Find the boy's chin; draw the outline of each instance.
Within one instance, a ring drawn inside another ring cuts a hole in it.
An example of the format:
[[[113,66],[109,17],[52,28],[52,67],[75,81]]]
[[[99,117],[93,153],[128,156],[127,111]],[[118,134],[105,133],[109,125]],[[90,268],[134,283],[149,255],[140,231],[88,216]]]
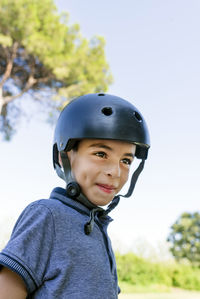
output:
[[[107,199],[99,199],[98,201],[98,199],[94,201],[95,200],[90,200],[89,198],[89,201],[97,206],[101,207],[105,207],[104,208],[108,205],[110,204],[110,203],[113,199],[114,198],[111,198]]]

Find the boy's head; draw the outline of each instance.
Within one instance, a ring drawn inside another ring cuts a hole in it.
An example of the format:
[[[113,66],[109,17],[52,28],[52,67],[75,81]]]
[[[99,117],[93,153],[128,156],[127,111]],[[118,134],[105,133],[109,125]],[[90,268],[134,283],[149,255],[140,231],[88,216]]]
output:
[[[110,202],[119,191],[127,180],[130,166],[135,156],[143,161],[147,158],[148,151],[150,144],[148,130],[144,119],[139,111],[130,103],[121,98],[106,94],[89,94],[78,98],[74,100],[64,108],[59,117],[55,131],[53,153],[53,158],[54,166],[59,176],[65,180],[67,184],[67,190],[71,197],[78,197],[81,193],[95,205],[104,205]],[[132,193],[137,178],[135,178],[129,191],[128,196]],[[141,173],[142,167],[139,171]],[[63,168],[64,172],[60,169]]]

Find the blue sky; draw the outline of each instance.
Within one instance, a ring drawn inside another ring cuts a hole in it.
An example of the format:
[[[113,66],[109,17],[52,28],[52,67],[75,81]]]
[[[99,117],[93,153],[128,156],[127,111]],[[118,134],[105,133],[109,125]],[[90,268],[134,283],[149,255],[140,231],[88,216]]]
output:
[[[199,174],[200,160],[199,156],[200,140],[199,136],[200,120],[199,116],[200,104],[200,39],[199,35],[200,25],[200,2],[196,0],[187,1],[183,0],[140,0],[108,1],[70,0],[66,1],[56,0],[59,11],[68,11],[70,16],[70,24],[79,23],[83,37],[90,38],[95,35],[105,36],[106,44],[106,54],[114,79],[114,83],[109,89],[109,93],[121,96],[132,102],[143,114],[148,124],[151,138],[151,146],[149,158],[131,199],[122,199],[117,209],[111,214],[115,221],[111,224],[110,231],[114,246],[133,249],[138,240],[146,240],[154,246],[166,240],[170,226],[181,213],[199,211]],[[51,190],[55,186],[64,184],[55,175],[51,163],[51,148],[54,129],[43,122],[44,115],[38,113],[29,123],[23,123],[18,133],[10,143],[1,142],[0,152],[1,156],[1,167],[0,176],[1,186],[0,191],[1,205],[0,218],[2,223],[7,222],[7,229],[1,227],[2,235],[7,235],[21,210],[30,202],[42,197],[47,198]]]

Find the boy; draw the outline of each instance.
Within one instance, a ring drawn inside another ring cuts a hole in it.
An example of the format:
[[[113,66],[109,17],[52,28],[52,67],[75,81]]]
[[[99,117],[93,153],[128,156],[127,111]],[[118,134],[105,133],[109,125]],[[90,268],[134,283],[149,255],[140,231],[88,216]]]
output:
[[[37,201],[29,205],[20,216],[15,226],[9,242],[0,255],[1,270],[0,275],[0,299],[11,298],[19,299],[26,298],[43,298],[98,299],[102,298],[111,299],[118,298],[118,289],[115,259],[107,232],[107,227],[111,219],[107,214],[118,204],[120,197],[119,192],[128,179],[129,170],[135,156],[142,160],[139,166],[133,174],[128,192],[124,197],[129,197],[132,193],[137,179],[144,166],[144,162],[147,157],[149,146],[149,136],[145,122],[139,111],[131,104],[123,99],[115,96],[104,94],[89,94],[76,99],[66,106],[59,117],[55,131],[53,150],[53,163],[57,173],[66,183],[66,189],[56,188],[52,191],[50,199]],[[107,210],[101,207],[108,205]]]

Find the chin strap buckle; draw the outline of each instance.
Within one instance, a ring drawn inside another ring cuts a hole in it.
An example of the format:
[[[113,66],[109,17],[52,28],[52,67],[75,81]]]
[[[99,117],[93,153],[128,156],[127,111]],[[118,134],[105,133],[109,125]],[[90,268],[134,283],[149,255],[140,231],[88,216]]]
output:
[[[79,184],[75,182],[71,182],[67,184],[66,190],[67,196],[69,196],[71,198],[75,198],[79,196],[81,192],[81,190]]]

